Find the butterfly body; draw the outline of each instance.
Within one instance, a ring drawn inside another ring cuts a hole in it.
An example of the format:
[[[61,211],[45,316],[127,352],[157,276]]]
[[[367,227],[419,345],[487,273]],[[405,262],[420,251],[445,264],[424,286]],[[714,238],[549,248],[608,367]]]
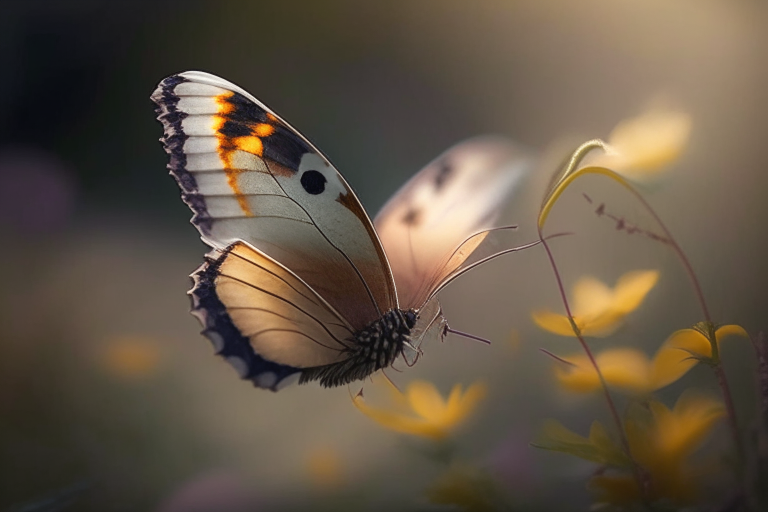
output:
[[[459,145],[417,175],[388,203],[373,223],[342,176],[310,142],[263,104],[238,86],[210,74],[192,71],[165,78],[152,96],[165,132],[162,141],[170,158],[169,169],[179,185],[203,241],[213,249],[193,276],[192,309],[218,353],[258,387],[276,390],[297,375],[301,383],[318,379],[323,386],[334,386],[361,379],[415,350],[428,331],[442,337],[446,325],[435,294],[455,275],[484,238],[483,229],[489,227],[507,193],[528,168],[527,161],[507,142],[485,139]]]
[[[375,320],[365,328],[357,332],[349,339],[351,346],[345,350],[347,356],[343,362],[326,366],[312,368],[303,370],[299,383],[319,380],[323,386],[336,386],[363,379],[378,370],[386,368],[392,364],[396,358],[402,354],[405,348],[405,343],[409,341],[411,332],[418,318],[418,313],[412,309],[407,310],[393,309],[384,313],[381,318]]]

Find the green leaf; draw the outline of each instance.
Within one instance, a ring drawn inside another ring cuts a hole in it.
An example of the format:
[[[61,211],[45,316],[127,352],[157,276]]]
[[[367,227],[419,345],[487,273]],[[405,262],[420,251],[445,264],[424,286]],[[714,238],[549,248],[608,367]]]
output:
[[[682,360],[695,360],[701,363],[706,365],[713,366],[716,364],[713,358],[709,356],[706,356],[694,351],[680,347],[676,347],[677,349],[689,354],[689,356]]]
[[[589,441],[602,455],[607,464],[618,467],[632,468],[632,464],[631,460],[620,446],[615,443],[601,423],[594,421],[590,430]]]
[[[536,442],[532,443],[532,446],[543,449],[565,453],[600,464],[621,467],[627,467],[630,463],[629,459],[613,441],[599,422],[594,422],[590,430],[590,437],[586,438],[571,431],[555,420],[548,420],[543,427],[542,433]]]

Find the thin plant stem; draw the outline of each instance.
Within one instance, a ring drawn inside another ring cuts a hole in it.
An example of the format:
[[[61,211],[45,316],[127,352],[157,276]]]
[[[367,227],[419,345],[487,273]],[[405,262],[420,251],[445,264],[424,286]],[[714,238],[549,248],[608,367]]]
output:
[[[645,199],[635,188],[626,183],[625,186],[651,215],[662,230],[666,238],[680,260],[692,284],[704,317],[707,322],[711,324],[712,322],[708,307],[699,281],[690,262],[672,234],[660,217]]]
[[[664,233],[667,241],[681,262],[692,284],[705,320],[709,326],[707,337],[712,346],[712,352],[713,368],[721,390],[728,415],[729,425],[737,455],[743,460],[744,452],[733,400],[729,384],[720,359],[714,326],[700,283],[688,258],[666,225],[655,211],[640,193],[626,180],[615,172],[602,167],[586,167],[578,170],[578,165],[588,152],[598,148],[606,150],[607,146],[603,141],[597,139],[583,144],[578,148],[569,162],[567,169],[558,180],[552,191],[546,198],[540,214],[539,223],[539,232],[552,206],[567,187],[576,179],[585,174],[597,174],[606,176],[617,182],[630,192],[649,213]]]
[[[741,437],[739,432],[735,409],[726,375],[722,365],[718,362],[713,368],[715,374],[722,391],[728,415],[728,420],[734,443],[738,456],[743,460],[744,454],[744,450]]]
[[[580,331],[573,318],[563,283],[551,250],[546,240],[543,235],[540,225],[538,229],[539,238],[546,252],[556,280],[562,301],[574,332],[588,358],[598,377],[610,412],[619,434],[622,446],[627,456],[632,463],[633,473],[644,500],[647,501],[647,478],[643,477],[641,469],[633,457],[623,424],[606,382],[593,354]]]
[[[657,224],[662,230],[666,239],[681,262],[692,284],[704,317],[708,325],[707,336],[712,346],[712,359],[714,363],[712,367],[721,390],[728,417],[729,428],[738,457],[743,460],[744,454],[743,443],[740,432],[733,399],[728,380],[722,365],[713,322],[699,281],[688,258],[668,228],[655,211],[640,193],[628,183],[623,182],[624,187],[629,190],[654,219]]]

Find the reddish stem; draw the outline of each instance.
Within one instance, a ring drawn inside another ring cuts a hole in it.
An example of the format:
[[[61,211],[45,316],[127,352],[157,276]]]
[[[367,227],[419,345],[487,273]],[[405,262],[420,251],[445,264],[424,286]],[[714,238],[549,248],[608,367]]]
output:
[[[573,321],[573,318],[563,283],[550,248],[541,231],[541,227],[539,227],[538,232],[541,242],[548,256],[568,318],[571,319],[572,325],[575,327],[574,332],[595,371],[598,376],[610,412],[612,416],[620,437],[622,445],[627,456],[632,462],[633,472],[639,488],[644,497],[647,495],[647,490],[646,479],[642,477],[641,469],[634,459],[631,452],[627,436],[617,409],[609,391],[607,384],[601,371],[591,350],[587,344],[578,328]]]
[[[735,448],[739,457],[743,459],[744,451],[733,400],[727,378],[722,365],[721,358],[718,351],[718,346],[713,322],[700,284],[690,262],[670,231],[655,211],[640,193],[631,186],[627,186],[627,188],[653,217],[656,222],[663,231],[667,239],[683,265],[693,286],[706,322],[709,326],[707,337],[712,345],[714,362],[713,369],[722,393],[728,416],[728,421]]]
[[[704,296],[702,289],[690,262],[678,244],[670,231],[655,211],[640,193],[629,185],[627,188],[652,216],[664,233],[667,239],[681,261],[691,281],[704,316],[707,322],[712,323],[711,318]]]

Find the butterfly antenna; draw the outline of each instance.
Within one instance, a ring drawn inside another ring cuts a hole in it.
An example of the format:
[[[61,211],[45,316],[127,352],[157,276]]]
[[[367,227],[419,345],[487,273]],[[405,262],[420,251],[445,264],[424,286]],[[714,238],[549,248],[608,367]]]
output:
[[[451,333],[477,341],[481,342],[485,344],[490,345],[491,341],[487,339],[468,333],[453,329],[446,325],[444,329],[444,333]]]
[[[541,239],[519,246],[499,251],[472,263],[448,275],[432,292],[426,302],[430,300],[440,291],[446,286],[465,273],[487,262],[503,255],[519,251],[533,247],[542,243]],[[547,240],[561,236],[569,235],[572,233],[557,233],[544,238]],[[496,228],[499,229],[511,229],[514,227]],[[455,252],[460,249],[460,245]]]

